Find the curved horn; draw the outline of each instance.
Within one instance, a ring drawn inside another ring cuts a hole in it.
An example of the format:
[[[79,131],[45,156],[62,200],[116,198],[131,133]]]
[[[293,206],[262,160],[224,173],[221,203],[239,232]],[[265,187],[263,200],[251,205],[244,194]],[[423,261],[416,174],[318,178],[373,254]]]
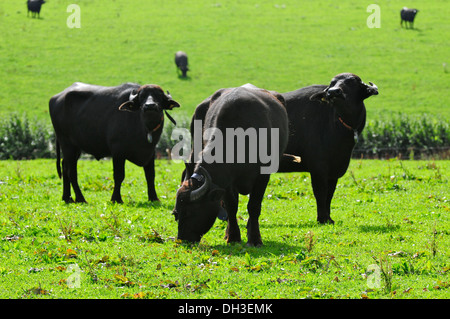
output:
[[[374,88],[374,89],[378,90],[378,87],[373,83],[369,81],[370,87]]]
[[[377,95],[379,94],[378,89],[378,88],[374,83],[370,82],[369,81],[369,85],[366,84],[366,85],[368,88],[367,90],[370,95]]]
[[[199,188],[191,192],[189,197],[191,202],[194,202],[198,200],[205,195],[208,191],[210,187],[211,182],[211,178],[208,172],[203,168],[199,166],[198,169],[198,174],[202,176],[205,180],[202,186]],[[191,176],[193,176],[197,173],[195,173]]]

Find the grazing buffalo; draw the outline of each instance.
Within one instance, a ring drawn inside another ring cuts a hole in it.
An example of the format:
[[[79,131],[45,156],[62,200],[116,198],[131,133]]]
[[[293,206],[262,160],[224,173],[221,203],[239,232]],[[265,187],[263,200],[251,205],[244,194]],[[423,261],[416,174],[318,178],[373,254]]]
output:
[[[288,162],[281,162],[279,172],[310,172],[313,191],[316,199],[317,209],[317,220],[321,223],[333,223],[330,214],[330,205],[338,179],[344,175],[348,167],[353,149],[365,125],[366,117],[366,110],[363,101],[372,95],[378,95],[378,88],[373,84],[368,85],[362,82],[358,76],[348,73],[343,73],[334,77],[329,85],[313,85],[290,92],[282,94],[285,100],[289,119],[290,133],[288,145],[285,152],[302,157],[300,163]]]
[[[44,0],[27,0],[27,9],[28,7],[27,15],[28,17],[30,10],[32,13],[32,14],[33,19],[36,15],[37,14],[39,19],[40,15],[40,12],[42,4],[46,3],[45,2]]]
[[[228,217],[226,237],[228,243],[241,241],[241,236],[236,216],[238,205],[239,194],[250,194],[247,207],[249,215],[247,226],[248,245],[255,246],[262,245],[258,219],[261,211],[261,204],[271,173],[276,171],[278,166],[265,170],[269,161],[266,156],[270,151],[270,160],[278,164],[288,141],[288,121],[283,99],[280,94],[260,89],[250,85],[240,87],[220,90],[200,104],[196,109],[192,119],[191,127],[194,143],[190,163],[186,163],[182,184],[177,193],[174,211],[175,218],[178,222],[178,239],[197,243],[201,238],[213,225],[216,217],[223,219]],[[226,147],[219,141],[226,141]],[[197,132],[196,125],[201,125]],[[202,135],[205,139],[202,143]]]
[[[175,55],[175,63],[177,67],[177,69],[181,70],[183,78],[184,77],[186,77],[187,73],[188,70],[189,72],[188,63],[188,58],[186,53],[182,51],[178,51]]]
[[[125,159],[144,168],[148,191],[148,199],[154,201],[158,200],[154,184],[155,172],[154,167],[155,147],[163,130],[164,120],[164,111],[180,105],[172,99],[169,93],[165,94],[158,85],[142,85],[128,83],[113,87],[105,87],[77,82],[60,93],[52,97],[49,102],[49,109],[52,122],[56,133],[57,167],[58,173],[61,179],[60,154],[60,148],[63,154],[62,176],[63,180],[63,200],[67,203],[73,202],[70,191],[71,184],[76,195],[75,202],[85,202],[77,181],[77,162],[82,151],[92,155],[97,159],[105,157],[112,157],[114,176],[114,190],[111,198],[113,202],[122,203],[120,188],[125,176]],[[171,120],[173,119],[166,113]]]
[[[418,12],[418,10],[416,9],[410,9],[406,7],[405,7],[400,11],[401,19],[401,27],[403,27],[403,22],[405,22],[405,27],[408,28],[408,22],[410,26],[412,28],[413,28],[414,22],[415,17]]]

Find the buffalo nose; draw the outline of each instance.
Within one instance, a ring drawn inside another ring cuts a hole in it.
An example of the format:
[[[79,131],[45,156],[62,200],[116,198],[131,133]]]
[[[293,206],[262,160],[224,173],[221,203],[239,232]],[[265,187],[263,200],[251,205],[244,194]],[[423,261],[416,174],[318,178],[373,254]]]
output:
[[[142,109],[144,110],[142,111],[157,111],[158,109],[158,105],[154,103],[149,103],[151,104],[145,104]]]
[[[334,88],[329,88],[327,91],[327,97],[336,97],[341,96],[343,92],[342,91],[340,88],[332,87]]]

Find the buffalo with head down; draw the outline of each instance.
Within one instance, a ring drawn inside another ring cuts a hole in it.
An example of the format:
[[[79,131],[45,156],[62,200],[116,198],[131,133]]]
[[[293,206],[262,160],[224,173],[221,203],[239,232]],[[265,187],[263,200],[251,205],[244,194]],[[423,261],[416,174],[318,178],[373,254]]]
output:
[[[238,194],[249,194],[249,201],[247,207],[249,215],[247,226],[248,245],[255,246],[262,245],[258,219],[261,212],[261,204],[270,176],[268,172],[261,173],[268,162],[259,158],[250,160],[254,155],[252,148],[259,144],[260,149],[271,150],[271,159],[279,162],[288,141],[288,121],[283,99],[279,93],[259,89],[249,84],[238,88],[222,89],[198,105],[192,119],[191,127],[194,143],[190,161],[186,166],[181,187],[177,190],[176,204],[173,212],[178,223],[178,239],[197,243],[204,234],[208,232],[217,217],[223,219],[228,218],[226,237],[228,243],[242,241],[236,215],[238,208]],[[216,147],[220,136],[225,141],[235,140],[233,135],[238,131],[246,133],[249,140],[254,138],[252,143],[240,149],[237,144],[223,143],[221,149]],[[195,144],[198,137],[202,143],[203,136],[207,136],[197,153]],[[201,129],[199,133],[194,131],[195,121],[201,120]],[[206,156],[215,153],[217,161],[206,160]],[[215,131],[214,138],[207,134]],[[200,155],[201,159],[195,159]],[[276,172],[277,166],[272,172]],[[219,154],[223,155],[221,160]]]
[[[143,85],[128,83],[112,87],[107,87],[77,82],[60,93],[52,97],[49,102],[49,109],[52,122],[56,134],[57,168],[59,176],[63,178],[63,200],[68,203],[73,202],[70,188],[73,187],[76,202],[85,202],[77,180],[77,162],[82,152],[93,155],[97,160],[106,157],[112,157],[114,176],[114,189],[111,200],[122,204],[120,189],[125,176],[125,161],[128,160],[139,166],[143,166],[147,183],[148,199],[153,201],[158,200],[154,185],[155,171],[154,167],[155,147],[161,135],[164,123],[164,112],[173,121],[166,111],[180,105],[176,102],[157,85]],[[63,154],[62,173],[60,163],[60,148]]]
[[[278,172],[310,172],[313,191],[316,199],[317,209],[317,220],[321,223],[334,223],[330,215],[330,205],[338,179],[344,175],[348,167],[353,149],[365,125],[366,119],[366,109],[363,101],[370,96],[378,94],[378,88],[372,83],[366,84],[356,75],[349,73],[343,73],[335,76],[328,85],[313,85],[290,92],[282,94],[286,102],[286,108],[288,113],[290,129],[290,134],[286,153],[301,156],[301,163],[282,161]]]

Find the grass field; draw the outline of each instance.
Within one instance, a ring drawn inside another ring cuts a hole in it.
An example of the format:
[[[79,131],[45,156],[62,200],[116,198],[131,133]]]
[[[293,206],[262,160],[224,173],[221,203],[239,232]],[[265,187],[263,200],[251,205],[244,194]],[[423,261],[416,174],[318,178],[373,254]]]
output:
[[[124,205],[113,205],[109,201],[112,192],[111,165],[109,161],[80,161],[80,182],[88,203],[67,205],[61,201],[62,184],[57,176],[53,160],[0,161],[0,298],[291,298],[396,298],[450,298],[450,256],[449,181],[450,161],[379,161],[367,160],[353,161],[348,172],[340,181],[332,205],[332,216],[337,224],[321,226],[316,223],[315,203],[308,174],[274,174],[265,195],[260,223],[264,246],[260,248],[246,248],[246,197],[241,195],[238,218],[243,238],[243,244],[227,245],[223,239],[226,223],[218,220],[197,246],[176,243],[177,224],[171,214],[179,179],[183,165],[163,160],[157,162],[157,189],[161,202],[156,204],[147,203],[142,169],[131,164],[127,165],[127,175],[123,187]]]
[[[102,1],[84,0],[76,1],[80,8],[81,28],[69,28],[66,20],[73,14],[67,11],[68,1],[52,0],[43,5],[40,19],[27,18],[26,7],[23,0],[12,0],[0,2],[0,32],[2,39],[0,46],[0,112],[2,116],[11,112],[26,113],[50,123],[48,113],[48,99],[76,81],[80,81],[102,85],[117,85],[123,82],[156,83],[172,93],[183,107],[175,112],[192,113],[194,107],[219,88],[242,85],[249,82],[264,88],[285,92],[315,83],[326,84],[337,73],[352,72],[361,76],[363,81],[376,83],[380,89],[380,95],[367,100],[369,120],[380,113],[401,112],[412,114],[427,112],[439,117],[449,118],[449,63],[450,8],[446,1],[409,1],[407,6],[420,8],[413,31],[400,27],[399,11],[405,5],[404,1],[302,1],[286,0],[281,2],[262,0],[240,2],[232,1],[122,1]],[[180,79],[177,75],[173,58],[178,49],[188,53],[192,70],[187,80]],[[381,28],[368,28],[366,22],[371,12],[366,11],[371,2],[380,5]]]
[[[128,163],[123,190],[124,205],[113,205],[109,201],[113,189],[111,161],[79,161],[79,179],[88,204],[65,205],[61,200],[62,183],[57,177],[54,160],[0,161],[0,298],[346,298],[384,298],[407,299],[450,298],[449,181],[450,161],[392,161],[353,160],[347,174],[340,180],[332,206],[332,216],[337,224],[321,226],[316,223],[316,208],[308,174],[275,174],[266,192],[260,222],[264,247],[248,248],[245,244],[227,245],[223,239],[226,224],[218,221],[198,246],[176,243],[177,225],[171,213],[183,165],[163,160],[157,161],[157,189],[161,203],[147,203],[142,169]],[[76,81],[109,86],[125,82],[156,83],[167,89],[182,106],[170,114],[176,119],[190,117],[196,105],[220,88],[252,83],[263,88],[285,92],[315,83],[326,84],[337,73],[352,72],[378,85],[381,94],[367,100],[368,120],[387,117],[394,112],[416,115],[426,113],[441,119],[450,119],[449,95],[450,7],[447,1],[332,1],[258,0],[247,1],[79,0],[81,28],[68,28],[68,1],[50,0],[43,6],[40,20],[27,17],[25,0],[0,1],[0,119],[17,112],[50,125],[48,99]],[[413,31],[400,28],[399,11],[404,5],[420,9]],[[186,80],[178,77],[173,59],[177,49],[188,52],[191,70]],[[381,12],[381,28],[368,28],[366,22],[371,13],[365,10],[370,3],[379,4]],[[241,196],[239,223],[245,241],[246,197]]]

